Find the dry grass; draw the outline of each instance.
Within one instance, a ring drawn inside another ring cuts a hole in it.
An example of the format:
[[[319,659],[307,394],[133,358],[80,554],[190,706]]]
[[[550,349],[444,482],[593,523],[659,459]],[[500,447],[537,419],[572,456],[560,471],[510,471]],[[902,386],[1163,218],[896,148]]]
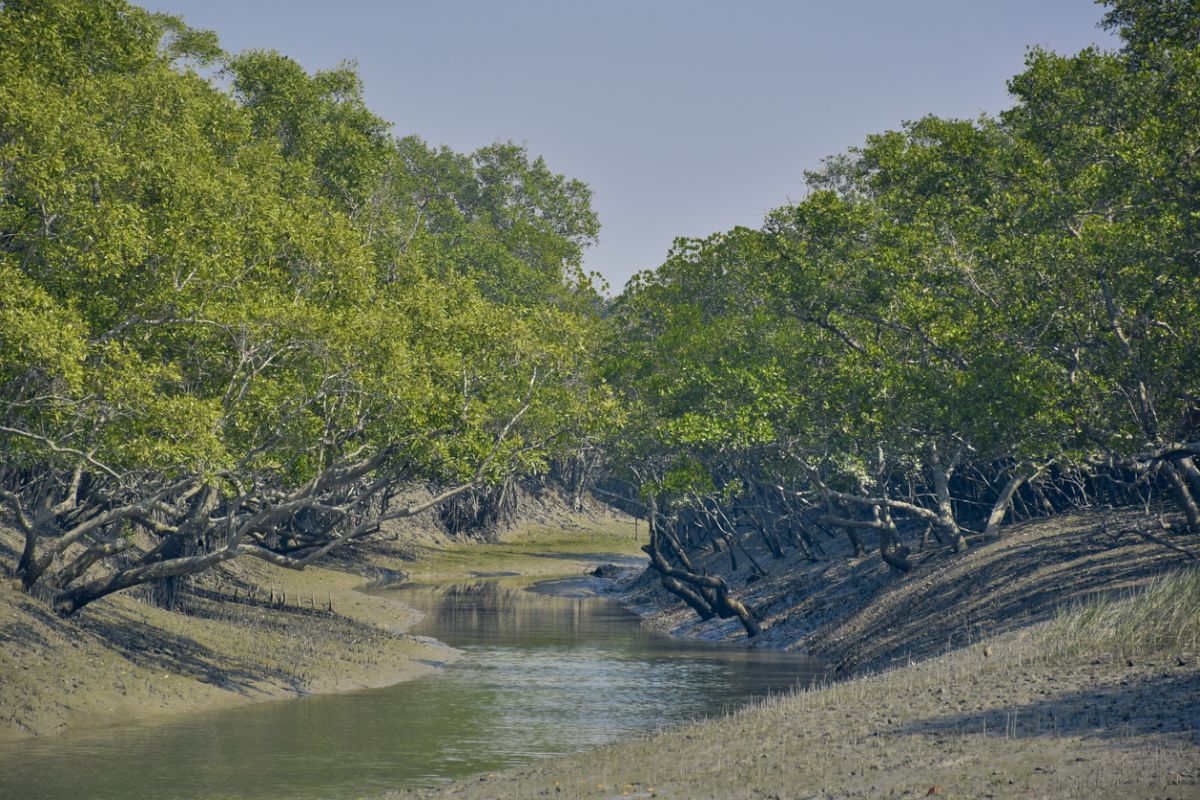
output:
[[[659,798],[727,800],[733,798],[1018,798],[1200,798],[1200,656],[1200,571],[1169,571],[1178,556],[1132,535],[1103,535],[1093,517],[1076,515],[1019,528],[1005,539],[953,560],[932,558],[904,579],[882,573],[876,559],[792,565],[769,586],[745,590],[776,615],[774,645],[820,643],[834,659],[857,655],[859,677],[768,700],[730,715],[509,772],[402,794],[425,798]],[[713,624],[698,625],[683,615],[667,616],[668,627],[694,635],[739,635]]]
[[[1118,660],[1138,659],[1160,655],[1182,655],[1200,650],[1200,569],[1173,571],[1151,580],[1143,587],[1112,596],[1096,596],[1064,608],[1053,623],[1045,630],[1043,645],[1047,657],[1054,659],[1109,656]]]
[[[500,798],[668,798],[686,800],[880,798],[918,798],[932,795],[948,798],[1075,798],[1081,800],[1200,797],[1200,737],[1195,729],[1200,663],[1173,658],[1133,663],[1059,653],[1051,665],[1045,650],[1052,621],[917,663],[766,700],[724,718],[707,720],[576,755],[444,786],[398,793],[403,797],[493,800]],[[1124,598],[1116,605],[1135,606],[1140,598]]]

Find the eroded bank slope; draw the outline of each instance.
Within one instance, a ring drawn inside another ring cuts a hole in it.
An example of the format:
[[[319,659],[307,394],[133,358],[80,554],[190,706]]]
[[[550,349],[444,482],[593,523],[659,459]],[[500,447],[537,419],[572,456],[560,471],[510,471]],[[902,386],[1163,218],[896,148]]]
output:
[[[560,509],[543,510],[519,524],[496,544],[457,543],[425,530],[400,530],[347,556],[298,573],[251,560],[236,561],[199,579],[178,611],[165,611],[128,594],[114,595],[65,620],[53,615],[45,604],[14,589],[10,580],[0,581],[0,741],[58,733],[70,728],[103,726],[246,703],[388,685],[421,675],[454,658],[456,652],[435,642],[405,634],[419,616],[387,593],[361,592],[371,581],[407,576],[425,580],[454,580],[505,571],[546,577],[579,573],[596,553],[636,553],[631,523],[609,514],[567,514]],[[11,550],[18,538],[12,529],[0,529],[0,550]]]
[[[746,555],[736,550],[739,569],[731,573],[728,553],[699,554],[696,561],[726,578],[734,592],[763,616],[766,630],[752,645],[801,651],[830,661],[843,675],[900,664],[953,650],[996,634],[1015,630],[1052,617],[1058,608],[1097,594],[1121,594],[1172,568],[1196,563],[1185,556],[1145,537],[1147,533],[1161,539],[1165,534],[1138,509],[1112,512],[1083,512],[1007,526],[999,539],[975,545],[963,554],[951,555],[946,548],[912,546],[913,570],[902,575],[888,568],[874,552],[855,558],[845,537],[823,540],[828,557],[813,563],[795,552],[778,561],[763,549],[750,552],[768,574],[760,579]],[[744,632],[736,620],[702,622],[687,607],[660,588],[654,575],[639,575],[617,587],[622,599],[655,626],[681,636],[720,640],[745,640]],[[1186,535],[1176,537],[1181,544],[1195,548]]]
[[[784,646],[817,652],[845,666],[855,665],[860,676],[779,699],[731,715],[575,756],[402,796],[472,798],[856,798],[941,796],[959,798],[1197,798],[1200,793],[1200,577],[1190,559],[1137,535],[1140,515],[1073,515],[1008,529],[1004,538],[953,558],[931,552],[913,554],[918,567],[906,575],[891,574],[877,558],[854,559],[835,552],[823,563],[773,562],[756,553],[769,576],[746,584],[747,567],[731,583],[766,616],[770,627],[758,646]],[[653,624],[681,635],[737,639],[737,623],[699,623],[654,586],[649,576],[639,576],[620,587]],[[1159,592],[1152,602],[1130,598],[1166,573],[1187,589]],[[1115,609],[1141,608],[1137,613],[1093,613],[1099,597],[1116,598]],[[707,556],[728,568],[727,554]]]
[[[1048,661],[1034,631],[1023,631],[905,667],[774,700],[723,719],[695,724],[652,737],[437,789],[403,793],[422,798],[659,798],[734,800],[741,798],[1121,798],[1198,798],[1200,743],[1196,738],[1200,674],[1193,654],[1183,667],[1168,658],[1137,659],[1132,665],[1087,659],[1070,662]]]

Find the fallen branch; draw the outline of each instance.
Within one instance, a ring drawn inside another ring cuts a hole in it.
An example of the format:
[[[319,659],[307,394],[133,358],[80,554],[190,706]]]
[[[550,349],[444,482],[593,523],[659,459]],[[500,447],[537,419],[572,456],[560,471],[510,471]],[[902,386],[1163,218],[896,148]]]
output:
[[[1136,528],[1132,528],[1127,531],[1133,533],[1143,538],[1172,550],[1180,553],[1195,561],[1200,561],[1200,556],[1193,551],[1154,534],[1148,531]],[[1164,523],[1160,520],[1160,524],[1166,527]]]

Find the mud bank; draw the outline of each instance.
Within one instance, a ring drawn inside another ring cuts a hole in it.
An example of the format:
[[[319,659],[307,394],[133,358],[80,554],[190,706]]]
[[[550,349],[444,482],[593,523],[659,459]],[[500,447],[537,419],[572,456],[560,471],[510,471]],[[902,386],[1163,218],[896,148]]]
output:
[[[544,513],[529,518],[495,544],[455,542],[427,531],[398,531],[340,558],[297,572],[250,560],[234,562],[199,578],[178,611],[165,611],[128,594],[112,595],[65,621],[52,613],[47,605],[14,589],[10,580],[0,581],[0,742],[59,733],[71,728],[117,725],[242,704],[385,686],[417,677],[455,658],[455,651],[431,640],[406,634],[420,616],[387,593],[361,591],[378,579],[457,580],[500,571],[528,575],[530,580],[578,574],[601,553],[636,553],[632,524],[615,515]],[[0,529],[0,549],[11,549],[19,539],[12,529]]]
[[[398,796],[428,798],[857,798],[942,796],[968,798],[1200,798],[1200,658],[1194,632],[1125,658],[1084,638],[1067,651],[1056,614],[1088,598],[1133,595],[1137,588],[1170,570],[1193,568],[1189,559],[1137,535],[1138,514],[1072,515],[1007,529],[1004,537],[952,558],[933,551],[913,554],[916,568],[905,575],[892,574],[876,557],[854,558],[835,541],[827,543],[830,558],[815,563],[756,555],[769,575],[749,582],[746,568],[729,581],[767,620],[768,630],[750,646],[805,650],[837,662],[848,677],[834,684],[771,700],[731,715],[574,756],[434,789],[403,792]],[[620,579],[614,592],[654,626],[688,638],[745,640],[737,621],[699,621],[646,574]],[[729,576],[726,554],[702,557]]]
[[[821,540],[827,555],[811,562],[795,551],[778,560],[748,540],[751,552],[768,574],[758,577],[745,557],[739,557],[739,570],[731,572],[727,553],[704,553],[693,559],[701,566],[726,578],[733,592],[763,617],[764,633],[749,641],[737,620],[701,620],[686,606],[660,587],[654,574],[629,574],[614,587],[616,597],[645,618],[647,624],[679,636],[711,640],[745,641],[750,646],[802,651],[836,665],[842,675],[859,674],[947,653],[998,634],[1018,630],[1053,617],[1058,609],[1092,596],[1122,594],[1171,569],[1195,564],[1191,559],[1144,537],[1139,531],[1162,532],[1139,511],[1075,513],[1009,526],[997,540],[973,543],[967,553],[951,555],[946,548],[913,546],[911,571],[900,574],[886,566],[874,551],[856,558],[845,537]],[[1187,535],[1176,538],[1187,547]]]

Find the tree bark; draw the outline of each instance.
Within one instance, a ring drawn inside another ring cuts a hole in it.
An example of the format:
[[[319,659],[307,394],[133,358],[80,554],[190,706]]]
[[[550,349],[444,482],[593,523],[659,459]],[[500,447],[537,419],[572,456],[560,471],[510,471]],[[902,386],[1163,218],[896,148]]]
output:
[[[908,551],[905,547],[894,547],[894,526],[885,523],[879,527],[879,549],[882,560],[890,567],[900,572],[911,571],[913,564],[907,559]]]
[[[132,541],[128,539],[121,539],[113,542],[99,543],[90,547],[61,569],[47,577],[46,581],[49,585],[60,588],[68,585],[79,578],[99,560],[126,550],[132,546]]]
[[[685,602],[688,606],[692,608],[703,621],[707,621],[715,617],[715,612],[702,596],[675,578],[662,574],[660,581],[662,586]]]
[[[152,581],[179,575],[194,574],[243,554],[242,550],[237,547],[226,546],[214,552],[198,556],[161,561],[115,572],[61,593],[54,598],[53,605],[55,612],[63,616],[70,616],[90,603],[123,589]]]
[[[913,564],[907,559],[908,549],[895,544],[897,530],[890,509],[887,505],[877,505],[872,507],[872,515],[879,528],[879,549],[882,560],[891,568],[903,573],[911,570]],[[885,496],[887,490],[885,478],[886,460],[881,445],[878,450],[878,472],[876,476],[875,490],[878,495]]]
[[[1049,467],[1049,462],[1039,467],[1029,461],[1024,461],[1009,480],[994,503],[985,528],[985,537],[994,537],[998,535],[998,530],[1012,504],[1014,496],[1023,484],[1040,476]]]
[[[1176,462],[1177,468],[1182,472],[1187,479],[1193,497],[1200,498],[1200,468],[1197,467],[1193,458],[1189,456],[1180,458]]]
[[[955,465],[943,466],[941,462],[936,444],[931,442],[929,448],[930,470],[934,484],[938,507],[937,517],[935,524],[951,543],[954,551],[958,553],[966,549],[966,542],[955,519],[949,489],[949,479]]]
[[[853,527],[845,527],[847,537],[851,544],[854,557],[859,558],[864,556],[866,552],[864,544]]]
[[[1193,534],[1200,535],[1200,507],[1189,489],[1188,484],[1178,470],[1169,462],[1164,462],[1163,467],[1173,491],[1186,517],[1188,531]]]
[[[663,532],[658,523],[656,500],[650,497],[650,542],[642,549],[650,556],[652,569],[659,573],[663,586],[678,596],[704,618],[703,609],[707,608],[722,618],[737,617],[750,637],[759,635],[762,629],[756,618],[744,604],[730,594],[726,582],[721,578],[672,567],[662,553],[659,544],[663,537]],[[676,591],[676,583],[691,591],[683,593]]]
[[[38,537],[37,529],[32,527],[24,532],[24,544],[15,574],[20,581],[22,589],[28,591],[40,576],[34,568],[36,561],[36,553]]]
[[[656,525],[654,529],[657,537],[657,541],[665,541],[668,547],[680,565],[689,572],[697,572],[696,568],[685,550],[676,539],[672,533],[663,526]]]

